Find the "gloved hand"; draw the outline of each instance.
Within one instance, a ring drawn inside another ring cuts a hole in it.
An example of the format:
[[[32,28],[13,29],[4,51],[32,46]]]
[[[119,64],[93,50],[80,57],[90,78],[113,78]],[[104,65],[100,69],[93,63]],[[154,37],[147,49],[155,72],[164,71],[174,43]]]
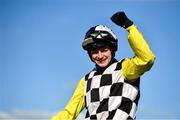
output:
[[[128,27],[132,25],[133,23],[126,15],[123,11],[118,11],[120,12],[115,13],[111,18],[112,21],[117,25],[122,27],[126,29]]]

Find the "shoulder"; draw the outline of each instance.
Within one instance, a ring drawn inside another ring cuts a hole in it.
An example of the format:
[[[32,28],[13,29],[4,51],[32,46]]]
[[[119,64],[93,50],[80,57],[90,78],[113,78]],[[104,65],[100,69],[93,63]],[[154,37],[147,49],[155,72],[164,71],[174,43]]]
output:
[[[84,76],[84,79],[87,80],[93,76],[95,74],[96,70],[94,67],[93,69]]]

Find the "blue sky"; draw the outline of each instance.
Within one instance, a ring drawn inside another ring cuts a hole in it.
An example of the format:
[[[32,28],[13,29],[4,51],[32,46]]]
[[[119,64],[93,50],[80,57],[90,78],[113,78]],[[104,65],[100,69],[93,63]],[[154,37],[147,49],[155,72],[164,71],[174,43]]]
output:
[[[179,93],[180,89],[180,68],[180,56],[178,51],[180,51],[179,40],[180,15],[178,13],[180,10],[180,2],[177,0],[129,0],[85,0],[78,0],[74,1],[66,0],[0,0],[0,111],[9,112],[14,109],[36,111],[45,111],[56,112],[64,107],[73,93],[79,80],[89,71],[94,67],[88,56],[81,46],[86,31],[91,27],[97,24],[103,24],[111,28],[115,32],[119,39],[119,48],[116,54],[116,59],[122,59],[125,57],[132,57],[133,53],[127,41],[127,32],[111,22],[110,17],[116,12],[121,10],[125,11],[127,15],[138,27],[144,35],[156,56],[156,60],[154,65],[150,72],[144,74],[141,79],[141,99],[139,105],[138,117],[141,118],[150,116],[156,118],[180,118],[180,97]]]

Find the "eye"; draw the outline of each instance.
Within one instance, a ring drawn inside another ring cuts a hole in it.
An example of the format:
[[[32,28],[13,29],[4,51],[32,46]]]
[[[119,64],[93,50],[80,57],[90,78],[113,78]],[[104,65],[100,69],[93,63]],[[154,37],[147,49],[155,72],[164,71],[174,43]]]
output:
[[[92,49],[91,54],[97,54],[98,52],[98,50],[93,50]]]

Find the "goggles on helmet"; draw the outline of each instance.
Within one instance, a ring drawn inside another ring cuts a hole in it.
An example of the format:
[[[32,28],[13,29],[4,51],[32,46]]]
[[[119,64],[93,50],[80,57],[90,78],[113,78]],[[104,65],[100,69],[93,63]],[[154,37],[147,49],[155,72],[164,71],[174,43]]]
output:
[[[110,30],[112,29],[110,29],[105,26],[101,25],[96,25],[98,26],[93,27],[87,32],[82,45],[83,49],[86,50],[93,49],[93,47],[91,47],[98,44],[98,46],[101,45],[108,45],[115,48],[113,48],[116,52],[117,48],[117,38],[115,34]]]

